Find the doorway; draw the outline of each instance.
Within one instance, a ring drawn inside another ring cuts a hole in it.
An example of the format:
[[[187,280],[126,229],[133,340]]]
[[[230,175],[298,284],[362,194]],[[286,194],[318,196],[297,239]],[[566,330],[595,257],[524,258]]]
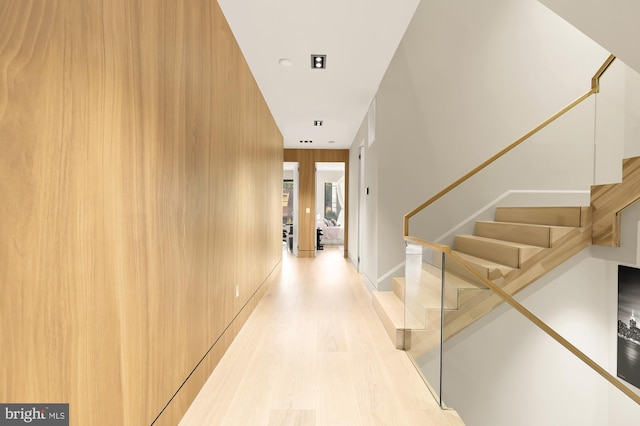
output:
[[[296,257],[298,256],[299,208],[299,164],[296,162],[283,162],[283,169],[283,243],[286,249],[293,253]]]
[[[316,251],[323,250],[326,246],[337,247],[344,252],[347,213],[346,202],[346,179],[344,162],[315,162],[315,208],[314,212],[316,224]]]
[[[367,257],[365,240],[364,236],[366,227],[366,203],[365,197],[366,193],[365,180],[365,150],[364,146],[360,146],[358,160],[359,158],[358,183],[358,234],[357,257],[357,271],[361,274],[363,271],[363,262]]]

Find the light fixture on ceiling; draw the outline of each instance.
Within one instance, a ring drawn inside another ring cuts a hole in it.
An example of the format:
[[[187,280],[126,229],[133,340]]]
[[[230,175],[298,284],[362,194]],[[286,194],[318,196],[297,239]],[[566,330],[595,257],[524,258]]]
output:
[[[287,58],[282,58],[278,61],[281,66],[285,67],[289,67],[293,65],[293,61]]]
[[[326,67],[326,55],[315,54],[311,54],[311,65],[312,69],[325,69]]]
[[[323,121],[321,120],[314,120],[314,126],[319,127],[319,126],[323,126]]]

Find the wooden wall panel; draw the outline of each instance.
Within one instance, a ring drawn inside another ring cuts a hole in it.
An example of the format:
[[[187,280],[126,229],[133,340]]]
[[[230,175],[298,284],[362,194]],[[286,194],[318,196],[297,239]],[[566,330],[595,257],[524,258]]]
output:
[[[315,162],[345,162],[345,182],[349,182],[349,150],[284,149],[284,162],[299,162],[299,215],[298,224],[299,228],[298,239],[299,257],[315,257],[316,230],[315,207]],[[344,257],[348,257],[348,214],[345,214],[344,251]],[[348,212],[349,188],[346,184],[344,197],[346,204],[345,208]],[[305,213],[306,207],[310,207],[310,214]]]
[[[0,402],[70,402],[71,424],[149,424],[156,418],[204,356],[202,363],[159,418],[157,424],[175,424],[264,291],[263,285],[281,259],[281,232],[282,138],[216,2],[205,0],[76,0],[0,0],[0,266]]]

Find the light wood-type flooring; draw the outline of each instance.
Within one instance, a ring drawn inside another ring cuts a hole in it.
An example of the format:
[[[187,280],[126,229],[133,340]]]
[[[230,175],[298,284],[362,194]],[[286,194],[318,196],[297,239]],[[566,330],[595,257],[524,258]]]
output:
[[[348,426],[389,425],[393,426],[428,425],[464,425],[455,412],[440,410],[405,353],[394,348],[372,307],[371,295],[364,285],[361,277],[337,247],[326,247],[316,258],[296,258],[285,252],[279,279],[268,290],[206,383],[181,422],[181,426],[226,425],[253,426],[261,425]]]

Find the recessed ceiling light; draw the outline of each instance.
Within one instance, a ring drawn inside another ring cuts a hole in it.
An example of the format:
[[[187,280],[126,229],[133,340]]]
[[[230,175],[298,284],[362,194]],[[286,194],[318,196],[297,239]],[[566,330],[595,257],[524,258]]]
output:
[[[323,125],[323,121],[321,120],[314,120],[314,126],[321,126]]]
[[[312,54],[311,57],[311,65],[312,69],[325,69],[326,67],[326,55]]]
[[[282,58],[278,61],[281,66],[285,67],[289,67],[293,65],[293,63],[290,59],[286,58]]]

